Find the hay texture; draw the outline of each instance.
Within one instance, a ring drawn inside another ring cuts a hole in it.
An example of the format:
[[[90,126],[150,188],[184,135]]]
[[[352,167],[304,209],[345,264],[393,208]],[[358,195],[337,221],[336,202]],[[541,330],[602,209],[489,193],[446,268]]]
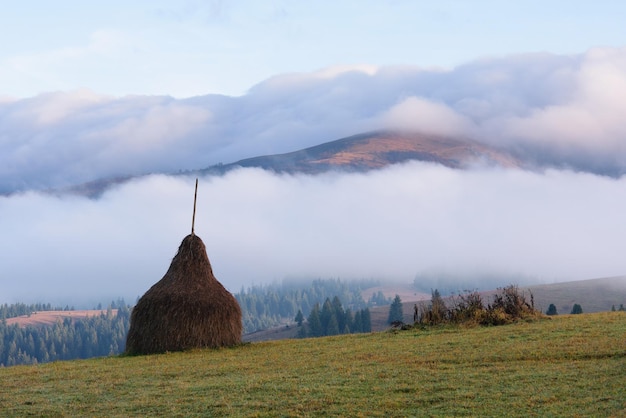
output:
[[[240,307],[234,296],[214,277],[204,244],[198,236],[191,234],[184,238],[164,277],[154,285],[140,298],[131,315],[131,321],[126,344],[126,354],[141,354],[162,353],[168,351],[179,351],[194,348],[232,346],[241,343],[242,327],[242,316]]]

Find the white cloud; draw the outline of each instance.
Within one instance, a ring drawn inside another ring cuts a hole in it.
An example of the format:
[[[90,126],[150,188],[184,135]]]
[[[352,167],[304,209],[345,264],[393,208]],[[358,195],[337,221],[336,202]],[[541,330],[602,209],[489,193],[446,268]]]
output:
[[[626,228],[622,220],[626,206],[625,181],[585,174],[554,170],[543,174],[514,170],[482,170],[460,171],[423,163],[412,163],[366,174],[329,174],[317,176],[274,175],[258,169],[240,169],[227,175],[200,179],[195,231],[204,241],[217,278],[233,292],[243,286],[296,277],[376,278],[409,282],[419,273],[444,270],[461,276],[483,272],[499,277],[503,286],[513,277],[522,276],[540,281],[571,280],[624,274],[626,265],[620,251]],[[163,276],[183,237],[190,232],[194,179],[151,176],[109,191],[99,200],[54,197],[32,193],[0,198],[0,227],[5,238],[0,244],[3,256],[2,281],[4,301],[49,300],[80,304],[121,296],[132,301]]]
[[[403,67],[344,66],[310,73],[277,76],[260,83],[242,97],[206,96],[183,100],[166,97],[130,96],[115,98],[95,94],[85,90],[42,95],[35,98],[0,102],[0,189],[6,192],[17,188],[56,187],[101,177],[127,174],[130,169],[135,173],[205,167],[220,162],[226,163],[258,155],[287,152],[369,130],[387,128],[417,129],[443,134],[467,136],[499,146],[504,146],[540,162],[617,175],[626,172],[626,129],[622,123],[626,92],[626,49],[593,49],[577,57],[534,54],[475,61],[448,71]]]
[[[233,291],[242,285],[292,277],[374,277],[410,280],[418,273],[442,269],[455,272],[480,271],[511,273],[548,280],[565,280],[624,274],[625,268],[619,250],[625,232],[622,220],[625,211],[626,133],[623,122],[626,92],[626,49],[595,49],[579,56],[527,55],[477,61],[446,72],[409,67],[352,68],[276,77],[259,84],[242,97],[205,96],[184,100],[150,96],[105,97],[85,90],[41,95],[30,99],[0,99],[0,192],[65,186],[107,176],[197,168],[259,155],[292,151],[369,130],[385,128],[418,129],[443,134],[468,136],[510,149],[535,161],[578,170],[615,174],[613,179],[582,172],[548,170],[543,174],[512,170],[451,170],[439,166],[415,163],[366,174],[329,174],[317,176],[278,176],[258,170],[238,170],[221,177],[202,179],[196,232],[205,240],[217,276]],[[7,301],[125,297],[131,300],[163,275],[180,241],[189,230],[192,179],[152,176],[111,190],[98,200],[51,196],[32,192],[0,197],[0,217],[3,296]]]
[[[409,97],[391,108],[387,113],[382,116],[383,124],[387,129],[398,129],[406,131],[414,131],[454,136],[474,136],[475,128],[473,122],[469,118],[458,113],[453,109],[443,104],[416,97]]]

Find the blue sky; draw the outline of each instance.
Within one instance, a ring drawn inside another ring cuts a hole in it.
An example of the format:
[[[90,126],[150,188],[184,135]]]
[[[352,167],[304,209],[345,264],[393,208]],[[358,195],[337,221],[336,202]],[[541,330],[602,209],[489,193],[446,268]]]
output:
[[[574,54],[599,46],[620,47],[626,42],[626,3],[619,1],[507,1],[485,0],[463,1],[321,1],[317,2],[287,1],[79,1],[62,0],[57,2],[25,0],[18,2],[5,2],[0,18],[0,95],[22,98],[46,92],[87,88],[97,93],[119,96],[130,94],[168,95],[186,97],[212,93],[241,95],[254,85],[274,75],[293,72],[308,72],[336,66],[368,65],[372,66],[397,65],[450,68],[477,59],[535,52]]]
[[[163,276],[180,241],[189,231],[189,204],[195,178],[167,174],[260,155],[287,152],[373,130],[390,129],[468,138],[515,153],[543,169],[503,169],[479,166],[463,171],[417,162],[372,172],[288,176],[251,169],[236,170],[223,177],[201,177],[195,232],[204,239],[217,278],[229,289],[291,278],[371,278],[409,283],[416,277],[458,277],[464,290],[485,284],[468,277],[501,277],[501,287],[520,277],[536,282],[577,280],[626,274],[623,240],[626,233],[626,1],[315,1],[21,1],[3,3],[0,25],[0,302],[44,302],[90,306],[122,296],[131,302]],[[129,175],[142,177],[111,189],[97,199],[48,192],[94,180]]]

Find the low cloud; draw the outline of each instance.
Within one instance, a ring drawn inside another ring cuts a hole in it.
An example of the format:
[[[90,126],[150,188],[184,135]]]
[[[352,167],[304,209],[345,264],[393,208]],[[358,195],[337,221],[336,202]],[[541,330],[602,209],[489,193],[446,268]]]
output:
[[[424,163],[405,164],[367,174],[279,175],[253,169],[236,170],[224,176],[201,178],[196,230],[206,244],[217,277],[232,291],[251,284],[293,278],[341,277],[408,281],[440,271],[448,277],[521,277],[537,281],[572,280],[625,274],[626,264],[619,250],[625,233],[626,129],[622,119],[626,103],[626,48],[606,48],[571,56],[536,54],[479,60],[447,71],[407,67],[335,68],[314,73],[278,76],[258,84],[242,97],[209,95],[182,100],[146,96],[106,97],[87,91],[50,93],[23,100],[0,99],[0,194],[0,218],[2,266],[2,301],[48,301],[80,304],[122,296],[132,301],[163,276],[182,238],[190,231],[193,178],[152,175],[111,189],[97,200],[45,194],[39,190],[67,186],[104,177],[185,170],[266,154],[287,152],[374,129],[411,129],[470,137],[508,150],[542,166],[542,171],[479,169],[459,171]]]
[[[623,122],[623,110],[626,106],[626,48],[598,48],[579,55],[567,56],[532,54],[479,60],[448,70],[436,70],[413,67],[351,67],[332,68],[312,73],[280,75],[253,86],[248,93],[240,97],[210,95],[181,100],[165,97],[131,96],[114,98],[83,91],[44,94],[30,99],[0,101],[0,192],[62,187],[107,176],[174,171],[208,166],[260,155],[292,151],[365,131],[387,128],[424,130],[448,135],[460,135],[508,149],[537,163],[617,176],[626,172],[626,128]]]
[[[370,278],[411,283],[415,277],[423,277],[428,287],[431,272],[445,272],[445,278],[456,277],[463,288],[488,284],[506,285],[516,277],[538,282],[574,280],[619,275],[626,271],[621,245],[626,232],[623,215],[626,204],[626,180],[566,171],[549,171],[543,174],[517,170],[478,169],[461,171],[424,163],[411,163],[365,174],[278,175],[256,169],[239,169],[221,177],[201,177],[195,231],[205,242],[216,277],[233,292],[241,287],[293,278],[338,277],[344,279]],[[3,302],[28,301],[48,301],[79,304],[102,301],[121,296],[132,302],[164,275],[183,237],[190,232],[194,179],[153,176],[110,190],[100,200],[60,197],[32,193],[0,198],[3,264],[2,268]]]
[[[444,104],[438,103],[415,97],[411,97],[394,106],[382,117],[385,127],[389,129],[399,129],[405,131],[412,131],[428,133],[433,133],[457,137],[459,136],[464,137],[471,136],[476,129],[471,119],[460,114]]]

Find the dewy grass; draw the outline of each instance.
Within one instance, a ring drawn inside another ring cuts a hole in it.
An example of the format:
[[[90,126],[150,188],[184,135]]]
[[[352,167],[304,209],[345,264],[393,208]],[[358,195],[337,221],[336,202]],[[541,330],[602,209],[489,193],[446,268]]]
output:
[[[626,314],[622,312],[607,313],[558,316],[551,319],[487,328],[440,327],[431,329],[348,335],[315,339],[292,340],[247,344],[236,347],[134,357],[114,357],[0,369],[0,416],[296,416],[335,415],[352,416],[626,416]]]

